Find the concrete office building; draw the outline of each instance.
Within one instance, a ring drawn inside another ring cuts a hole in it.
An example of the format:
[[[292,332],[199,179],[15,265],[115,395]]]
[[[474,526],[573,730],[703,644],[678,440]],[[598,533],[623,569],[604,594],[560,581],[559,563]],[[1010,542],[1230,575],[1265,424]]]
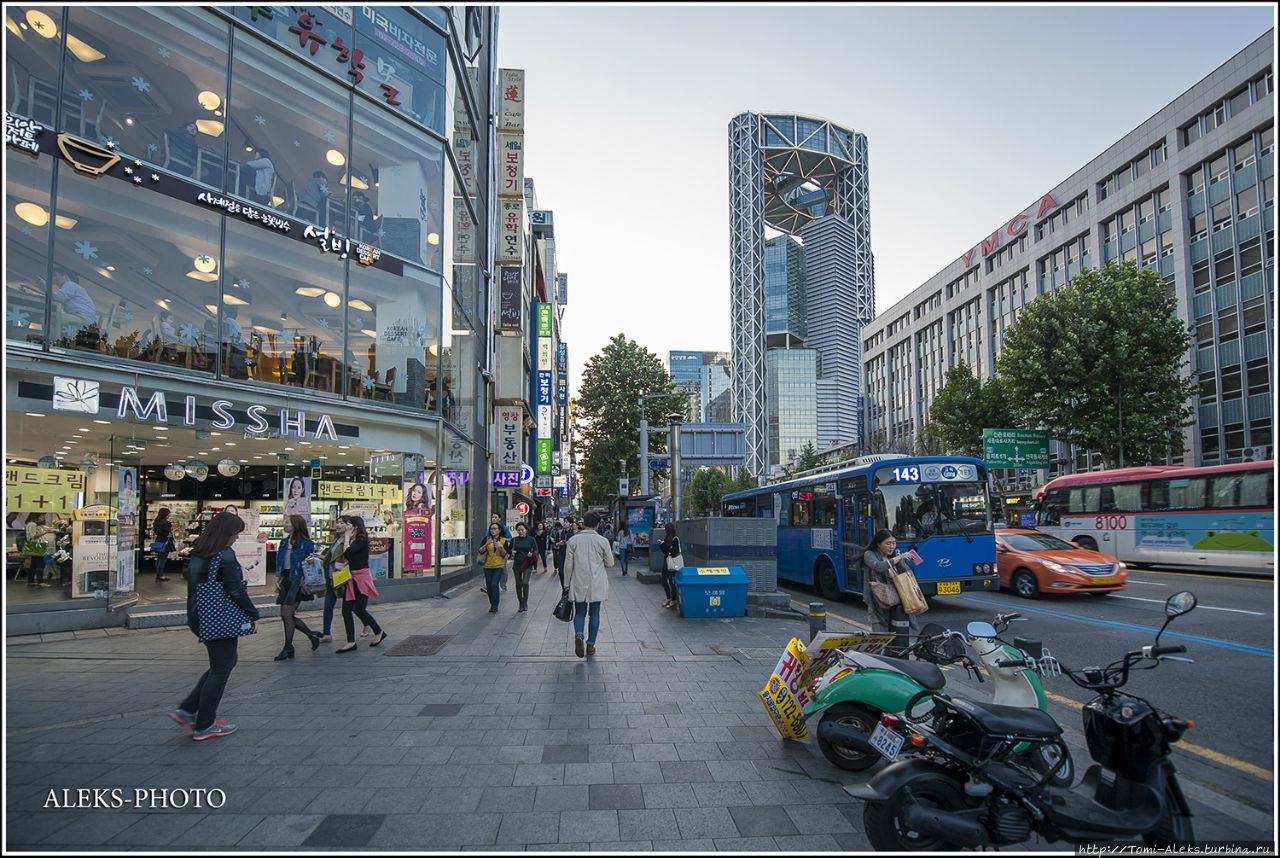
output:
[[[876,318],[863,331],[867,405],[865,439],[875,448],[909,445],[927,421],[932,400],[948,368],[964,360],[984,379],[992,376],[1004,333],[1028,302],[1059,287],[1083,268],[1130,260],[1157,271],[1179,302],[1179,314],[1194,330],[1189,369],[1201,379],[1193,425],[1187,430],[1184,454],[1171,460],[1173,464],[1206,465],[1272,456],[1274,381],[1274,164],[1273,31],[1269,31],[1062,182],[1049,189],[1028,189],[1035,201],[971,248],[962,248],[955,261]],[[1053,444],[1050,475],[1098,466],[1086,452]]]
[[[788,412],[769,400],[770,393],[797,380],[795,361],[769,357],[771,350],[803,347],[814,351],[814,376],[801,386],[812,386],[809,401],[816,411],[810,439],[818,446],[858,437],[861,389],[861,326],[872,318],[874,299],[870,244],[867,145],[865,136],[822,120],[791,114],[747,113],[735,117],[730,124],[731,267],[733,359],[733,399],[736,419],[746,425],[747,469],[757,477],[786,454],[770,444],[779,437],[779,426],[770,426],[771,416]],[[768,286],[768,263],[784,264],[790,274],[779,282]],[[787,379],[769,379],[770,361],[788,367]],[[766,236],[766,227],[800,242],[779,242]],[[785,292],[785,313],[776,315]]]

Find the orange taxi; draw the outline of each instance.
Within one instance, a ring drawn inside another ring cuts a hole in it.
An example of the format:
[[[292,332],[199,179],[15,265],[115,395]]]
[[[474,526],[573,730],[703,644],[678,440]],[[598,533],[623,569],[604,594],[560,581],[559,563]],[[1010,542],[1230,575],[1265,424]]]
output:
[[[1041,593],[1083,593],[1102,594],[1125,589],[1128,571],[1124,563],[1109,555],[1086,549],[1034,529],[1002,528],[996,531],[997,563],[1000,586],[1011,590],[1023,598],[1035,598]]]

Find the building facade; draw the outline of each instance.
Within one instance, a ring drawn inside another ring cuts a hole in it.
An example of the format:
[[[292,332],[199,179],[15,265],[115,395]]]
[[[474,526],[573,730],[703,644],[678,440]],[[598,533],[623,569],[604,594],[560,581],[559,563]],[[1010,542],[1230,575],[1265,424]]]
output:
[[[1156,271],[1178,301],[1180,316],[1194,331],[1189,363],[1200,382],[1193,425],[1187,430],[1184,454],[1171,463],[1209,465],[1272,456],[1275,355],[1274,160],[1273,31],[1269,31],[1057,186],[1039,191],[1035,201],[863,329],[867,406],[865,437],[879,447],[908,446],[928,421],[929,406],[948,368],[964,361],[983,378],[992,377],[1005,332],[1028,302],[1061,286],[1082,269],[1128,260]],[[1051,475],[1098,466],[1097,458],[1054,442]]]
[[[742,113],[729,125],[731,289],[735,418],[746,426],[747,469],[757,477],[786,455],[771,446],[771,416],[788,411],[769,404],[768,353],[773,347],[804,347],[817,351],[815,390],[818,418],[810,440],[819,445],[859,436],[861,383],[861,326],[872,318],[874,303],[873,270],[870,246],[868,163],[866,137],[823,120],[798,115]],[[786,279],[769,282],[769,266],[789,268]],[[800,242],[770,242],[766,227]]]
[[[668,355],[668,370],[677,388],[688,394],[689,412],[691,422],[729,422],[731,403],[730,355],[726,352],[694,351],[671,351]]]
[[[181,569],[182,550],[216,510],[234,508],[248,524],[242,564],[254,589],[270,583],[283,515],[303,514],[322,543],[337,512],[360,514],[374,537],[375,572],[392,592],[434,593],[443,577],[470,570],[471,541],[487,519],[490,446],[494,313],[495,133],[490,117],[505,111],[493,61],[497,12],[479,7],[151,7],[7,7],[5,327],[7,542],[12,545],[29,519],[66,521],[66,559],[9,601],[88,603],[114,609],[182,587],[154,581],[146,537],[159,508],[169,508],[177,525],[169,569]]]

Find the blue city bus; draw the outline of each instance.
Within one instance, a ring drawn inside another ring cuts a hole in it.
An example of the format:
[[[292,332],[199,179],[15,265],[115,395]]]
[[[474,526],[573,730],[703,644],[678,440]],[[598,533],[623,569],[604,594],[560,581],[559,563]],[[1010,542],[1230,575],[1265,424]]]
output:
[[[962,457],[913,457],[883,454],[807,471],[785,482],[725,495],[720,508],[724,517],[773,518],[777,523],[777,580],[814,587],[828,600],[863,592],[861,554],[875,531],[885,526],[896,535],[900,553],[913,549],[923,560],[913,569],[925,596],[998,590],[993,522],[986,465],[981,459]]]

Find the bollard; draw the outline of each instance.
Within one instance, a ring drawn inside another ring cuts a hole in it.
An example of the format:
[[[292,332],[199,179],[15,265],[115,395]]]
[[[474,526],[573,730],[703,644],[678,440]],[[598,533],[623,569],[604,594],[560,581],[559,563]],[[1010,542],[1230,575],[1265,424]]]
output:
[[[826,614],[824,602],[811,602],[809,605],[809,627],[810,643],[821,632],[826,630]]]

